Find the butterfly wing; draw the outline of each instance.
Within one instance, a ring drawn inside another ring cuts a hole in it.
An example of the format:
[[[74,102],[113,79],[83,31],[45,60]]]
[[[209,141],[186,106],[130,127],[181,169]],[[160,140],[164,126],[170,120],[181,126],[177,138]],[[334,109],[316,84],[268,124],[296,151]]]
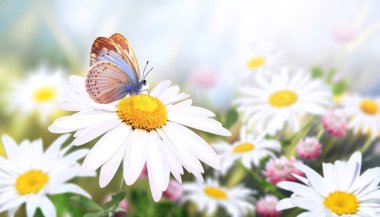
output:
[[[135,52],[127,38],[126,38],[122,35],[119,33],[114,33],[110,38],[113,42],[119,46],[124,55],[125,59],[132,67],[134,71],[137,75],[140,80],[141,77],[140,72],[140,68],[138,62]]]
[[[100,61],[99,58],[101,53],[109,52],[112,51],[122,56],[123,55],[122,52],[115,43],[111,40],[107,38],[103,37],[98,37],[94,42],[92,46],[91,51],[90,66],[91,66]]]
[[[126,73],[120,68],[116,65],[110,62],[106,61],[100,61],[93,65],[89,70],[86,80],[86,89],[88,93],[93,100],[98,103],[105,104],[113,102],[122,98],[128,93],[125,87],[133,82]]]

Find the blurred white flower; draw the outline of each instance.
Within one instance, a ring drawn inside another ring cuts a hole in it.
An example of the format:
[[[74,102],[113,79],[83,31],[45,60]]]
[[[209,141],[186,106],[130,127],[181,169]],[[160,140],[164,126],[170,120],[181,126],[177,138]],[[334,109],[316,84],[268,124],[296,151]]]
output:
[[[214,213],[218,207],[222,207],[233,217],[240,217],[250,212],[251,213],[254,211],[253,198],[252,196],[255,192],[248,188],[241,186],[237,186],[228,189],[219,185],[217,181],[211,179],[207,179],[205,183],[196,182],[192,183],[187,183],[183,184],[184,194],[182,201],[191,201],[198,205],[198,211],[205,211],[209,214]]]
[[[250,127],[254,127],[259,131],[268,131],[269,134],[274,134],[279,130],[283,128],[286,123],[296,132],[300,127],[300,122],[299,117],[308,114],[314,114],[319,115],[324,114],[326,107],[330,104],[331,92],[321,80],[315,80],[311,79],[310,75],[300,71],[293,72],[283,68],[280,73],[271,74],[269,77],[264,74],[257,74],[252,82],[253,84],[240,87],[240,91],[243,95],[235,101],[238,106],[237,110],[243,114],[242,119]]]
[[[356,151],[351,157],[348,162],[341,161],[337,161],[333,164],[329,163],[323,163],[323,178],[312,169],[305,165],[300,164],[296,166],[306,174],[306,178],[302,177],[296,176],[301,183],[285,181],[278,184],[280,188],[293,192],[292,197],[281,200],[277,206],[277,210],[282,210],[297,207],[307,210],[299,216],[329,216],[333,217],[346,216],[359,217],[380,216],[380,203],[379,199],[380,191],[378,187],[380,180],[380,167],[369,169],[360,175],[362,161],[362,157],[360,153]]]
[[[255,46],[245,45],[240,45],[242,47],[237,58],[238,65],[234,67],[240,69],[240,73],[235,76],[243,82],[248,79],[257,74],[268,73],[279,70],[282,66],[283,67],[286,61],[285,54],[282,50],[278,50],[274,44],[267,42],[262,42],[264,43],[259,43]]]
[[[42,212],[45,216],[56,217],[56,210],[53,204],[46,195],[66,193],[74,193],[89,197],[89,194],[76,184],[66,183],[72,179],[79,176],[92,176],[96,174],[90,173],[86,174],[82,173],[81,166],[76,162],[88,153],[88,149],[82,149],[67,154],[67,148],[61,150],[61,146],[67,139],[69,135],[63,135],[54,141],[44,153],[42,140],[31,141],[25,140],[18,145],[13,139],[8,136],[3,136],[3,145],[6,152],[7,158],[0,157],[0,178],[1,182],[0,189],[0,213],[8,210],[8,216],[13,216],[20,206],[25,203],[26,205],[26,213],[28,217],[33,217],[37,208],[40,208]]]
[[[240,132],[240,140],[231,145],[225,142],[220,142],[212,146],[221,157],[221,165],[222,169],[221,171],[224,175],[230,169],[237,160],[241,160],[245,167],[252,168],[252,164],[259,166],[260,160],[267,156],[274,157],[273,151],[280,151],[281,147],[279,141],[272,139],[265,139],[266,134],[265,132],[259,133],[253,132],[249,132],[246,127],[243,127]]]
[[[151,91],[150,95],[142,94],[127,97],[109,104],[97,104],[90,98],[85,89],[85,79],[77,76],[71,76],[71,86],[64,95],[66,102],[62,104],[62,109],[79,112],[75,114],[57,119],[49,128],[50,132],[61,133],[76,131],[73,145],[81,145],[97,138],[101,137],[84,160],[84,166],[91,170],[101,167],[99,183],[101,188],[107,186],[115,174],[122,160],[124,159],[123,169],[124,179],[127,185],[131,185],[137,180],[146,164],[151,191],[155,202],[160,199],[163,191],[167,189],[171,172],[179,183],[183,172],[182,166],[202,181],[203,168],[199,160],[217,169],[221,166],[219,158],[209,144],[187,127],[191,127],[200,130],[219,135],[229,136],[230,132],[222,127],[220,123],[212,119],[214,115],[211,111],[191,105],[192,101],[188,99],[188,94],[179,93],[179,86],[170,86],[170,81],[161,82]]]
[[[380,131],[380,98],[373,98],[365,97],[358,95],[347,95],[343,100],[342,104],[343,108],[340,111],[348,116],[349,121],[348,122],[348,127],[353,129],[354,133],[362,133],[371,135],[374,139]]]
[[[18,82],[13,84],[13,90],[9,94],[8,100],[9,102],[9,109],[12,111],[16,110],[21,115],[29,115],[34,112],[36,112],[38,116],[41,123],[46,123],[58,108],[63,88],[62,76],[63,72],[60,70],[51,71],[45,66],[41,66],[34,71],[30,72],[29,76],[24,81]]]

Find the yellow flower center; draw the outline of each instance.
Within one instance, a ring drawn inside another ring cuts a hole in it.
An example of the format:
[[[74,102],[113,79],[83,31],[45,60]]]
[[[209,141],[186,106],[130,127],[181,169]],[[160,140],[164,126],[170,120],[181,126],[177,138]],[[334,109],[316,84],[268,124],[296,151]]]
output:
[[[362,100],[361,104],[360,102],[360,107],[362,111],[368,115],[376,115],[379,111],[380,107],[378,103],[376,101],[369,99],[364,99],[366,100]]]
[[[251,70],[252,70],[262,67],[265,63],[266,62],[264,57],[262,56],[258,56],[254,57],[248,60],[247,64],[247,68]]]
[[[298,101],[298,96],[295,92],[288,90],[282,90],[274,93],[269,97],[269,103],[271,106],[279,108],[288,107],[292,105]]]
[[[40,170],[31,170],[27,172],[26,172],[18,177],[16,181],[16,189],[19,195],[25,195],[34,193],[38,193],[45,185],[48,182],[49,178],[47,174]]]
[[[240,144],[236,146],[233,148],[233,152],[237,154],[242,153],[248,152],[254,150],[255,147],[254,144],[248,143],[244,143]]]
[[[117,106],[117,113],[121,119],[127,124],[132,126],[133,128],[142,129],[149,131],[159,128],[166,124],[167,120],[167,111],[165,105],[157,98],[144,94],[140,94],[127,97],[120,100]]]
[[[219,200],[224,200],[228,199],[228,196],[226,192],[225,191],[221,189],[216,187],[209,186],[204,188],[204,192],[208,197]]]
[[[33,94],[33,99],[37,102],[41,103],[49,101],[55,98],[57,94],[57,92],[55,88],[51,86],[44,86],[35,90]]]
[[[334,213],[340,215],[356,214],[359,206],[358,200],[357,200],[356,196],[350,193],[345,192],[341,191],[336,191],[332,193],[330,193],[324,201],[324,206],[330,210]]]

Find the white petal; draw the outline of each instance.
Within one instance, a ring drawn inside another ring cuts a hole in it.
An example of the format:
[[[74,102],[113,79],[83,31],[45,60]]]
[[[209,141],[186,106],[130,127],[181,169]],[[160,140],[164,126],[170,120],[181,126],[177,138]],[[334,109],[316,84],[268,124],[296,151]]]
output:
[[[183,144],[183,145],[187,145],[188,148],[192,150],[193,153],[195,153],[196,157],[216,169],[220,169],[220,160],[219,158],[209,144],[196,134],[187,128],[181,125],[174,123],[167,122],[167,126],[171,131],[175,132],[181,140]]]
[[[297,164],[294,166],[299,169],[305,173],[307,178],[308,178],[310,185],[314,188],[317,193],[324,197],[326,197],[328,194],[329,193],[325,185],[324,179],[317,173],[309,167],[301,163]]]
[[[76,146],[84,144],[94,139],[107,132],[111,130],[117,126],[121,123],[121,120],[116,120],[118,121],[113,121],[105,123],[104,123],[90,127],[79,130],[74,134],[74,137],[77,137],[73,140],[72,144]]]
[[[55,217],[56,217],[56,212],[55,208],[53,204],[46,196],[41,196],[39,200],[39,204],[38,204],[41,209],[41,210],[44,215],[44,216]]]
[[[172,86],[165,90],[159,97],[160,100],[165,104],[166,104],[174,98],[176,97],[179,91],[179,86],[175,85],[173,86]]]
[[[2,136],[3,146],[8,158],[11,159],[17,159],[18,157],[18,151],[19,151],[17,143],[9,136],[7,135]]]
[[[219,122],[215,120],[209,118],[201,117],[198,115],[185,115],[172,112],[173,113],[168,113],[168,120],[177,123],[184,125],[204,131],[215,134],[225,136],[230,136],[231,134],[227,129],[223,128]]]
[[[124,143],[122,147],[119,150],[119,151],[114,154],[115,155],[111,157],[111,159],[106,162],[101,168],[99,178],[99,184],[101,188],[107,186],[114,176],[118,169],[123,158],[124,157],[127,145]]]
[[[51,194],[71,193],[77,194],[90,198],[92,197],[87,192],[77,185],[69,183],[67,183],[55,187],[55,188],[50,191]]]
[[[64,134],[56,139],[49,147],[46,151],[45,154],[45,156],[58,156],[60,149],[63,144],[70,136],[70,134]]]
[[[285,198],[287,199],[283,199],[278,202],[276,209],[280,211],[292,208],[296,207],[295,206],[291,201],[290,198]]]
[[[33,217],[38,206],[38,200],[31,195],[29,198],[29,199],[26,203],[26,212],[28,217]]]
[[[127,143],[127,150],[124,157],[124,178],[127,185],[132,185],[136,181],[140,174],[145,164],[147,158],[147,154],[149,151],[149,134],[144,130],[136,129],[132,131],[132,134]]]
[[[93,170],[98,168],[112,157],[119,149],[124,142],[127,136],[131,129],[131,127],[125,124],[122,124],[117,127],[106,133],[95,145],[91,150],[85,159],[84,164],[88,169]]]
[[[214,117],[215,115],[214,113],[206,109],[200,107],[192,106],[184,106],[170,105],[172,106],[167,106],[167,109],[169,113],[174,112],[179,113],[183,115],[189,114],[198,115],[206,117]]]
[[[151,188],[153,199],[157,202],[160,198],[162,193],[161,192],[167,189],[170,175],[166,157],[164,156],[165,150],[163,150],[163,146],[165,145],[155,132],[150,133],[150,147],[147,165],[149,180]]]
[[[171,82],[172,81],[167,80],[162,82],[161,82],[157,85],[155,87],[150,93],[150,95],[157,97],[158,97],[170,86]]]
[[[178,158],[182,163],[185,168],[200,180],[204,180],[201,173],[203,172],[203,168],[199,161],[192,152],[189,152],[189,151],[186,147],[182,145],[178,139],[177,140],[178,135],[171,131],[165,126],[161,128],[163,129],[158,129],[156,130],[165,143],[177,154]]]
[[[99,113],[89,114],[84,114],[78,113],[74,115],[62,117],[55,120],[52,126],[59,128],[65,129],[69,129],[73,131],[84,128],[94,125],[115,120],[115,121],[119,119],[119,118],[115,112],[97,112]]]

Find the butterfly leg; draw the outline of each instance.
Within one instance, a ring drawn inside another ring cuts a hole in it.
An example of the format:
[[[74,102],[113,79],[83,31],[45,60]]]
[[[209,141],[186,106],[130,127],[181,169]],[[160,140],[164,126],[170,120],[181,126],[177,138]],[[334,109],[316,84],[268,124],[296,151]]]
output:
[[[148,95],[150,95],[150,93],[149,89],[143,89],[145,90],[141,90],[140,93],[145,92],[143,91],[147,91]]]

